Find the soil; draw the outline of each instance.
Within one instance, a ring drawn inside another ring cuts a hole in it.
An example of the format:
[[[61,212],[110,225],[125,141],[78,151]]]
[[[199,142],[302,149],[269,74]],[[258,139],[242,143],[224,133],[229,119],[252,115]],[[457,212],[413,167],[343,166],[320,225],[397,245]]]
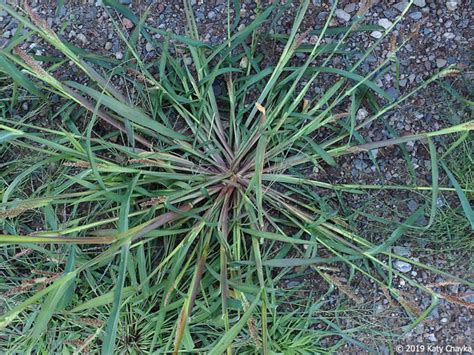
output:
[[[474,11],[469,1],[417,0],[404,19],[395,27],[394,37],[410,38],[398,55],[397,72],[387,72],[378,82],[394,98],[407,93],[435,73],[451,64],[472,66],[471,58]],[[125,33],[133,32],[133,24],[118,14],[104,8],[100,0],[70,1],[58,9],[56,1],[30,1],[32,7],[59,33],[77,46],[91,52],[122,60],[125,54],[125,48],[114,28],[113,18]],[[468,114],[437,85],[433,85],[412,97],[396,110],[389,112],[382,121],[367,128],[362,134],[367,141],[376,141],[392,137],[393,131],[400,135],[436,130],[469,119]],[[403,335],[397,342],[405,353],[422,352],[420,346],[438,345],[442,347],[472,345],[472,310],[442,299],[428,319],[413,330]],[[376,166],[367,152],[340,159],[337,171],[326,167],[312,173],[320,179],[331,176],[330,182],[362,184],[413,184],[413,178],[407,170],[402,150],[398,147],[378,149]],[[347,196],[348,207],[364,210],[380,211],[380,217],[402,220],[407,214],[425,203],[426,195],[403,192],[389,192],[373,191],[363,195]],[[370,321],[381,324],[381,328],[401,329],[406,320],[399,307],[378,288],[361,279],[354,290],[355,294],[366,301],[362,318],[351,318],[352,326]],[[173,0],[153,1],[121,1],[122,4],[138,16],[149,10],[146,23],[156,28],[181,35],[185,34],[186,18],[180,1]],[[191,0],[202,40],[210,44],[222,43],[226,39],[227,11],[227,0]],[[459,258],[454,263],[428,251],[436,246],[429,241],[422,246],[414,239],[405,238],[401,244],[406,250],[409,257],[465,278],[469,277],[470,259],[469,253],[452,254]],[[431,165],[426,144],[419,142],[406,145],[407,154],[412,157],[417,184],[430,186],[431,182]],[[373,0],[374,5],[365,15],[369,23],[384,26],[394,21],[406,2]],[[281,15],[264,26],[269,33],[289,33],[299,1],[290,1],[283,5]],[[327,17],[331,1],[313,0],[303,23],[302,30],[320,28]],[[338,5],[338,10],[331,26],[344,26],[359,10],[359,1],[341,0]],[[431,301],[427,295],[412,289],[401,278],[394,281],[417,308],[425,309]],[[361,67],[361,72],[368,72],[387,56],[393,45],[392,40],[386,39]],[[0,47],[4,47],[19,24],[0,10]],[[379,34],[374,31],[361,33],[351,37],[347,49],[366,48],[374,42]],[[376,224],[359,216],[352,216],[359,227],[370,238],[377,240],[386,236]],[[239,26],[248,24],[255,18],[258,0],[242,1]],[[413,279],[425,285],[447,281],[424,270],[412,268],[407,272]],[[142,37],[139,42],[140,53],[147,61],[158,57],[160,52]],[[305,281],[308,287],[322,283],[320,277],[307,272],[303,278],[286,281],[288,288]],[[377,348],[380,353],[390,353],[384,338],[364,339],[360,333],[358,340]],[[469,78],[456,77],[447,80],[447,84],[466,94]],[[463,285],[442,286],[444,293],[454,296],[474,292]],[[269,62],[275,62],[282,47],[277,41],[266,47]],[[40,42],[30,42],[30,48],[38,57],[48,51]],[[452,195],[442,195],[439,208],[452,202]],[[361,351],[347,345],[341,352],[355,353]],[[327,85],[323,81],[316,84],[314,90],[315,94]],[[334,61],[333,66],[343,68],[347,63]],[[445,141],[437,140],[437,147],[442,151]],[[161,34],[155,34],[154,39],[161,41]],[[296,61],[304,59],[304,54],[299,54]],[[171,50],[180,55],[178,47]]]

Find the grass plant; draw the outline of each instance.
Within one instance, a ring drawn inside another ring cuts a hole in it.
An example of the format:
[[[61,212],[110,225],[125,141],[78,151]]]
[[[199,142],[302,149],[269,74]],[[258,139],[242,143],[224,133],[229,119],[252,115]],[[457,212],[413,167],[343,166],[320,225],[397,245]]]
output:
[[[377,83],[377,79],[396,64],[396,53],[409,39],[403,37],[370,73],[361,71],[365,60],[401,20],[409,8],[370,47],[361,52],[345,50],[348,38],[358,32],[375,28],[364,24],[364,3],[348,27],[330,27],[338,1],[334,2],[324,26],[313,34],[299,30],[310,2],[301,0],[290,33],[273,36],[285,44],[276,63],[266,63],[265,48],[270,40],[260,29],[282,11],[277,3],[259,9],[254,21],[242,29],[229,13],[239,14],[238,1],[229,1],[228,38],[217,47],[201,41],[189,0],[183,2],[188,24],[186,36],[178,36],[152,27],[117,2],[104,0],[103,4],[131,20],[135,28],[128,36],[118,23],[114,25],[127,51],[122,61],[87,52],[68,43],[25,3],[21,9],[0,5],[19,22],[19,28],[6,47],[0,50],[1,115],[0,122],[0,198],[3,291],[0,342],[11,351],[60,352],[64,349],[110,353],[301,353],[332,352],[347,342],[371,350],[355,336],[370,325],[341,328],[339,314],[347,311],[347,304],[331,308],[328,299],[337,292],[355,311],[364,303],[354,290],[360,277],[384,290],[407,312],[406,332],[424,320],[439,300],[439,294],[392,267],[396,259],[472,286],[469,282],[392,252],[392,247],[409,230],[427,230],[435,221],[439,194],[444,191],[460,199],[463,213],[473,227],[474,217],[468,200],[474,189],[461,183],[439,157],[434,140],[448,134],[468,140],[474,121],[464,122],[438,130],[372,142],[363,137],[363,129],[430,85],[461,73],[454,65],[442,70],[409,92],[394,100]],[[432,184],[428,186],[333,184],[310,177],[307,171],[337,167],[339,158],[392,145],[403,145],[410,141],[424,141],[430,151]],[[355,232],[338,211],[336,195],[361,193],[375,189],[425,192],[431,194],[428,209],[421,207],[396,228],[388,239],[376,244]],[[409,286],[420,289],[432,296],[432,305],[418,313],[394,285],[394,278],[404,279]],[[311,274],[319,287],[309,291],[283,285],[290,279]],[[157,60],[144,60],[136,48],[140,36],[161,52]],[[43,43],[50,53],[39,58],[22,45],[32,36]],[[357,112],[368,102],[376,103],[364,120],[357,120]],[[322,94],[315,95],[313,89],[322,77],[330,77]],[[429,219],[424,227],[413,223],[425,212]],[[343,69],[331,65],[337,56],[348,65]],[[439,184],[440,174],[448,174],[451,184]],[[72,66],[81,73],[81,79],[70,79]],[[295,53],[305,53],[302,62],[295,65]],[[350,277],[341,279],[339,272],[347,272]],[[28,102],[28,110],[21,110],[22,102]],[[151,35],[162,34],[162,43]]]

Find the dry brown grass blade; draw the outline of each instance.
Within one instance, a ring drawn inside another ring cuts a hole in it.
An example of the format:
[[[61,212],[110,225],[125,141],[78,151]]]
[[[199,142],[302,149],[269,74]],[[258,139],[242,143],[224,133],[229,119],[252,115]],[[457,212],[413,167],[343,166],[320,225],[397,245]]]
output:
[[[435,283],[427,284],[426,287],[431,288],[447,286],[452,285],[458,285],[461,283],[457,281],[447,280],[448,281],[443,281]]]
[[[381,287],[381,289],[385,297],[388,301],[391,306],[393,307],[397,307],[397,305],[393,298],[390,294],[389,290],[385,287]]]
[[[124,125],[102,110],[96,110],[95,105],[66,85],[67,84],[62,83],[55,79],[41,67],[41,65],[30,56],[22,49],[16,46],[12,51],[19,56],[25,63],[37,76],[50,83],[54,81],[54,85],[58,85],[60,90],[67,96],[73,99],[78,103],[91,112],[97,112],[97,116],[115,128],[128,135],[128,132]],[[153,144],[138,134],[135,133],[134,137],[136,141],[142,144],[151,150],[153,149]]]
[[[80,323],[91,326],[95,328],[100,328],[104,323],[103,321],[93,318],[79,318],[78,321]]]
[[[25,0],[23,3],[23,7],[26,12],[27,12],[31,19],[34,24],[41,29],[47,32],[52,36],[56,38],[57,38],[57,35],[44,19],[39,16],[36,12],[34,12],[29,3]]]
[[[404,308],[417,317],[421,317],[422,311],[412,300],[411,302],[412,295],[404,291],[400,290],[398,290],[399,296],[397,300]]]
[[[32,204],[25,203],[18,207],[9,209],[4,211],[0,211],[0,219],[9,218],[13,218],[18,216],[29,210],[32,210],[39,207],[37,202],[36,204],[32,203]]]
[[[443,293],[440,293],[440,297],[451,303],[463,306],[470,309],[474,309],[474,302],[469,302],[464,300],[460,297],[459,296],[455,296]]]
[[[352,300],[358,305],[363,304],[364,301],[363,298],[355,294],[349,286],[343,283],[341,279],[335,276],[325,273],[321,272],[319,273],[325,277],[325,278],[329,280],[343,293]]]

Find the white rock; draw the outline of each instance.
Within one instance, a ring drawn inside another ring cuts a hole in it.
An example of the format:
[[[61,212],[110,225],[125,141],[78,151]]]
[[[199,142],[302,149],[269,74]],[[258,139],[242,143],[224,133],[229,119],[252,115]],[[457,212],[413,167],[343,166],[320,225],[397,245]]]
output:
[[[240,68],[245,69],[248,67],[248,60],[247,56],[243,56],[239,64]]]
[[[426,1],[424,0],[414,0],[413,4],[419,7],[423,7],[426,6]]]
[[[85,44],[87,42],[87,38],[86,37],[84,34],[81,33],[77,35],[77,39],[83,43]]]
[[[147,52],[150,52],[154,50],[154,48],[152,44],[148,42],[147,41],[145,48]]]
[[[391,27],[393,23],[387,19],[385,18],[383,18],[378,21],[378,23],[379,25],[386,29],[390,28]]]
[[[406,262],[399,260],[398,260],[393,263],[393,265],[394,267],[401,272],[404,273],[410,272],[412,269],[412,265]]]
[[[105,47],[103,47],[107,50],[108,50],[112,49],[112,45],[113,46],[111,42],[106,42]]]
[[[336,9],[335,12],[335,16],[340,19],[346,22],[348,22],[349,21],[351,17],[350,14],[345,11],[341,9]]]
[[[383,33],[382,35],[382,32],[378,31],[373,31],[372,33],[371,31],[371,36],[374,38],[378,39],[382,37]]]
[[[442,68],[442,67],[446,66],[447,62],[447,60],[439,58],[440,59],[436,59],[436,64],[438,68]]]
[[[120,51],[115,53],[115,57],[119,60],[121,60],[123,57],[122,51],[121,53]]]
[[[185,65],[191,65],[193,61],[192,60],[190,57],[184,57],[184,61],[183,59]]]
[[[451,40],[455,38],[455,34],[451,32],[446,32],[448,33],[443,34],[443,37],[448,40]]]
[[[449,11],[453,11],[457,9],[458,3],[458,1],[447,1],[446,4],[447,8]]]

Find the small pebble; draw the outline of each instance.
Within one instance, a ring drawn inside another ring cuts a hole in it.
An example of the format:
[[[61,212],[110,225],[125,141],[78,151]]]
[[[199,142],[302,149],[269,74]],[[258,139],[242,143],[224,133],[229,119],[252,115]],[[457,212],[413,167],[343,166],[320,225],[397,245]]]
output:
[[[123,18],[125,19],[122,19],[122,24],[124,27],[124,28],[128,29],[132,29],[134,26],[132,21],[127,18]]]
[[[419,7],[423,7],[426,6],[426,1],[424,0],[414,0],[413,3],[415,5]]]
[[[444,317],[442,318],[441,318],[440,322],[444,324],[448,323],[448,318]]]
[[[393,263],[393,265],[394,267],[401,272],[404,273],[410,272],[412,269],[412,268],[411,264],[408,263],[400,260],[398,260]]]
[[[88,43],[87,42],[87,39],[85,35],[81,33],[77,35],[77,39],[80,41],[84,44]]]
[[[438,58],[440,59],[436,59],[436,64],[438,68],[442,68],[442,67],[446,66],[447,62],[447,60],[443,59]]]
[[[399,246],[397,246],[393,248],[395,254],[402,256],[403,256],[407,257],[411,255],[411,251],[409,247]]]
[[[417,12],[413,12],[408,15],[414,20],[420,20],[422,17],[422,13],[419,11],[415,11]]]
[[[245,69],[248,67],[248,60],[247,56],[243,56],[239,64],[240,68]]]
[[[122,52],[119,51],[115,53],[115,57],[119,60],[123,59],[123,55]]]
[[[189,57],[184,57],[184,58],[183,60],[185,65],[191,65],[192,63],[192,59]]]
[[[154,50],[154,48],[152,44],[148,42],[147,41],[145,48],[147,52],[150,52]]]
[[[451,40],[455,38],[455,34],[451,32],[447,32],[443,34],[443,38],[448,39],[446,40]]]
[[[348,13],[353,13],[351,12],[355,11],[356,7],[356,3],[351,3],[349,4],[344,7],[344,11]]]
[[[458,5],[458,1],[447,1],[446,4],[447,9],[450,11],[454,11],[456,10]]]
[[[111,42],[106,42],[105,46],[103,47],[107,50],[108,50],[112,49],[112,45],[113,46]]]
[[[406,1],[402,1],[392,6],[395,8],[399,11],[402,12],[405,10],[408,5],[408,2]]]
[[[373,31],[372,33],[371,31],[371,36],[374,38],[378,39],[382,37],[383,33],[382,35],[382,32],[378,31]]]
[[[393,23],[387,19],[385,18],[383,18],[378,21],[378,23],[379,25],[386,29],[390,28],[391,27]]]
[[[416,201],[412,200],[411,199],[408,203],[408,209],[412,212],[416,211],[416,210],[418,207],[418,203]]]
[[[340,19],[346,22],[348,22],[349,21],[351,17],[350,14],[345,11],[341,9],[336,9],[335,12],[335,16]]]

